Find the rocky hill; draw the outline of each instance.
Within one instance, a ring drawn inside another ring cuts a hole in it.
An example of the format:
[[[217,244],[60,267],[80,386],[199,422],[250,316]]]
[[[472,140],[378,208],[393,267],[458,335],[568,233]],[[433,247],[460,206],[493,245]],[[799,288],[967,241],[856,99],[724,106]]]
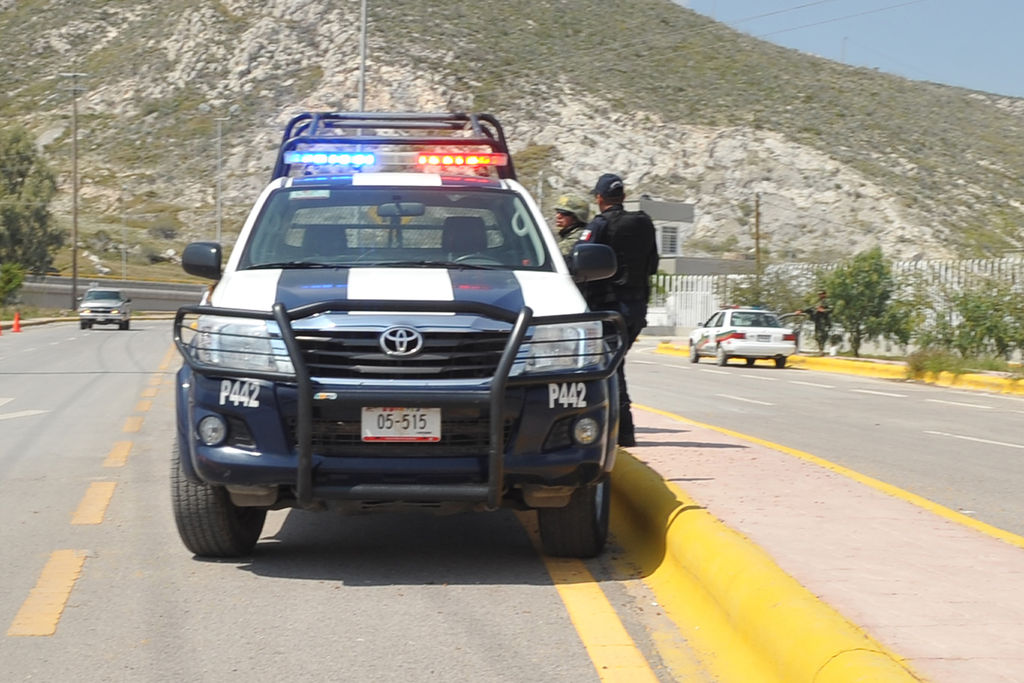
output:
[[[666,0],[605,0],[598,9],[587,0],[521,0],[507,4],[461,0],[369,0],[365,107],[369,110],[486,110],[504,121],[522,181],[549,205],[561,191],[586,191],[605,170],[623,174],[632,193],[696,202],[697,220],[683,236],[686,255],[715,255],[752,249],[755,196],[760,196],[762,246],[769,261],[828,261],[877,244],[897,259],[996,256],[1024,247],[1024,100],[920,82],[846,66],[753,39]],[[218,140],[221,145],[223,230],[227,239],[240,227],[246,208],[267,180],[282,124],[298,111],[358,109],[360,0],[164,0],[0,0],[1,112],[5,121],[26,125],[62,179],[57,219],[70,226],[72,84],[79,85],[78,110],[81,234],[100,251],[121,232],[153,253],[215,235]]]

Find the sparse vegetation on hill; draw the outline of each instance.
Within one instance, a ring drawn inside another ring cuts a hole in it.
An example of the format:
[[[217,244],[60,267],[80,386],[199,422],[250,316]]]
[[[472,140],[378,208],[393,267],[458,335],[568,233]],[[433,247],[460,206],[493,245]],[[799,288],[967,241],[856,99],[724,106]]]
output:
[[[665,0],[609,0],[598,9],[582,0],[525,0],[513,3],[482,3],[465,0],[392,0],[369,3],[367,109],[490,111],[506,122],[525,184],[550,202],[562,189],[586,190],[600,171],[624,173],[631,191],[696,202],[697,222],[683,233],[688,256],[751,250],[753,195],[760,193],[765,256],[769,260],[829,261],[878,245],[895,258],[995,256],[1024,245],[1024,101],[919,82],[843,65],[755,40]],[[162,3],[90,0],[0,0],[1,73],[0,115],[29,129],[61,180],[56,220],[70,225],[71,81],[60,73],[79,72],[80,221],[83,234],[104,230],[116,243],[124,226],[136,262],[215,232],[217,119],[223,117],[223,224],[227,236],[238,230],[247,207],[267,177],[282,122],[301,109],[357,109],[359,65],[359,2],[172,0]],[[102,256],[116,267],[121,252]]]

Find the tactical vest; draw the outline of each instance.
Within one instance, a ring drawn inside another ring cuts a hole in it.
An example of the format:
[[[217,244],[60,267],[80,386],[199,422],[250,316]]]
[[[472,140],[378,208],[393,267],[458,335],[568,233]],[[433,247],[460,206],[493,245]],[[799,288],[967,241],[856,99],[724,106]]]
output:
[[[618,262],[618,269],[609,282],[617,288],[625,288],[646,291],[650,276],[656,272],[658,262],[655,229],[650,217],[643,211],[612,210],[604,212],[607,222],[602,241],[606,242],[615,251]]]

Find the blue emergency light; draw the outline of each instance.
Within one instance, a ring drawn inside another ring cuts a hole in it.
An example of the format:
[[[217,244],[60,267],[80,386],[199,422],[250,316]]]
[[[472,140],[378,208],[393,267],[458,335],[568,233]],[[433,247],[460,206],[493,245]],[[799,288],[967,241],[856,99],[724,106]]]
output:
[[[318,166],[349,166],[355,168],[361,168],[365,166],[372,165],[377,161],[374,153],[362,152],[351,153],[347,152],[303,151],[289,151],[284,154],[284,163],[289,164],[304,164]]]

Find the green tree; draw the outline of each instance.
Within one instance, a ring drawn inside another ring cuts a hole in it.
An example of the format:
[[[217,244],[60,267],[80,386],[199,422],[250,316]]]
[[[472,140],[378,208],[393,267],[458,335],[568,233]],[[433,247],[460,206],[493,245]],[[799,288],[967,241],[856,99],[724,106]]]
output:
[[[822,279],[824,287],[827,291],[833,307],[832,318],[844,329],[854,356],[858,356],[863,342],[892,332],[889,326],[895,321],[890,312],[890,304],[896,285],[889,262],[885,259],[880,247],[875,247],[841,263],[837,268],[825,274]]]
[[[10,263],[0,264],[0,304],[7,304],[10,300],[15,292],[20,288],[24,278],[24,272],[18,264]]]
[[[0,264],[17,264],[29,272],[44,272],[52,266],[54,253],[64,243],[65,234],[54,225],[49,206],[56,192],[56,177],[37,152],[27,131],[19,126],[0,131]]]
[[[799,305],[801,298],[791,276],[783,270],[769,270],[758,278],[754,275],[745,275],[728,281],[728,290],[724,298],[729,304],[741,306],[760,306],[780,314],[793,312]]]

